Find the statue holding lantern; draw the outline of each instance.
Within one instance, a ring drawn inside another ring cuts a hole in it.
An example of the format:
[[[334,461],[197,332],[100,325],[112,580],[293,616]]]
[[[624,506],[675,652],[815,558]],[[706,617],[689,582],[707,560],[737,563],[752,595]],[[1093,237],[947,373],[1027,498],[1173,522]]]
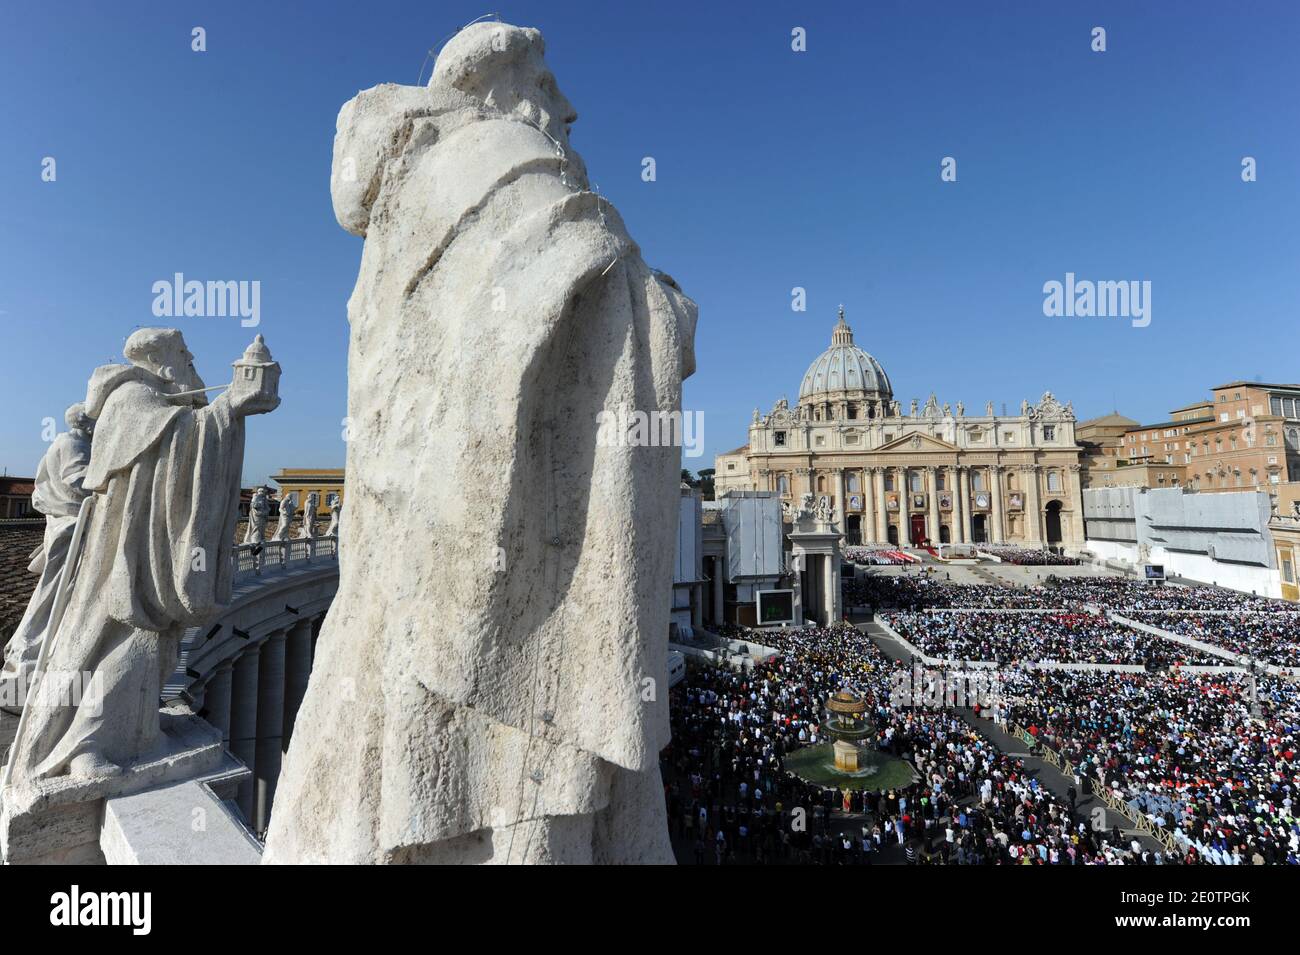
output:
[[[100,366],[90,378],[84,410],[96,421],[96,436],[83,484],[89,496],[82,506],[50,627],[5,770],[4,786],[32,786],[55,778],[92,779],[118,775],[166,751],[157,708],[163,683],[174,667],[185,628],[205,624],[230,598],[246,416],[270,412],[278,406],[279,370],[260,335],[234,365],[234,381],[210,404],[205,387],[179,329],[141,328],[128,337],[124,350],[128,363]],[[79,694],[42,685],[70,675],[83,681]]]

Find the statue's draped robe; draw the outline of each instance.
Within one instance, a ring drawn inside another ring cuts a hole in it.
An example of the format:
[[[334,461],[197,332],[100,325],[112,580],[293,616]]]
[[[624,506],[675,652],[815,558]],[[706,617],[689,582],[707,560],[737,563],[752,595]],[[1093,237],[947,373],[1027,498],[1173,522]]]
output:
[[[40,577],[23,617],[5,650],[4,677],[17,681],[20,687],[25,685],[34,667],[53,607],[59,580],[75,528],[77,513],[85,494],[82,486],[89,460],[91,444],[87,436],[64,432],[55,438],[39,465],[32,499],[33,507],[46,516],[46,526],[42,545],[34,555],[28,569]]]
[[[470,103],[456,93],[389,85],[361,93],[340,113],[334,165],[360,156],[357,180],[335,179],[335,205],[340,224],[367,237],[350,317],[348,493],[344,504],[349,546],[341,552],[340,588],[322,630],[311,680],[277,791],[265,858],[267,862],[671,861],[657,756],[668,740],[667,633],[679,491],[680,448],[597,446],[597,415],[604,410],[679,411],[682,379],[693,370],[694,303],[644,264],[615,209],[581,185],[579,164],[563,169],[553,144],[537,129]]]
[[[164,383],[143,369],[116,364],[97,369],[90,382],[86,411],[98,420],[84,489],[97,495],[69,605],[50,652],[47,668],[52,674],[92,674],[89,687],[101,692],[87,695],[80,706],[33,704],[56,699],[36,685],[25,735],[15,745],[13,783],[63,775],[74,756],[93,751],[122,767],[159,753],[161,741],[158,713],[162,683],[174,668],[182,632],[210,618],[230,596],[234,529],[237,520],[243,449],[243,421],[232,416],[224,400],[203,408],[179,405],[163,397]]]

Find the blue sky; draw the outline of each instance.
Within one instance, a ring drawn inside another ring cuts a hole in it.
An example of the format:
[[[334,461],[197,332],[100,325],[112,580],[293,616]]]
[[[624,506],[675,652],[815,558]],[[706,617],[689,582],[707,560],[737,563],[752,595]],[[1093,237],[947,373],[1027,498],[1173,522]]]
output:
[[[672,274],[700,306],[696,377],[686,384],[685,406],[704,413],[704,456],[684,462],[694,470],[743,441],[751,410],[795,394],[806,366],[828,343],[837,304],[844,303],[858,343],[882,361],[903,404],[936,390],[941,401],[1017,406],[1050,388],[1085,418],[1112,410],[1152,421],[1230,378],[1300,381],[1295,345],[1300,255],[1300,8],[1288,3],[606,3],[494,3],[505,20],[543,29],[551,68],[580,115],[572,137],[596,184],[620,209],[648,262]],[[116,359],[132,328],[153,323],[151,284],[181,271],[189,278],[261,281],[261,331],[284,368],[281,409],[249,424],[245,479],[258,481],[283,466],[342,466],[348,301],[362,246],[333,221],[327,181],[336,112],[355,92],[382,82],[415,83],[427,50],[485,11],[481,3],[41,2],[0,7],[0,355],[0,468],[30,476],[43,450],[40,423],[82,396],[92,367]],[[1152,281],[1152,324],[1144,329],[1118,319],[1044,317],[1042,284],[1070,271],[1085,279]],[[219,384],[253,333],[233,318],[178,318],[209,384]],[[940,182],[942,157],[957,158],[958,181]],[[1258,182],[1241,182],[1242,157],[1257,158]],[[207,29],[207,53],[190,51],[192,27]],[[807,288],[808,311],[791,311],[792,287]],[[1107,29],[1107,52],[1090,50],[1092,27]],[[640,180],[642,157],[656,158],[657,182]],[[57,182],[41,182],[43,157],[57,159]],[[791,51],[790,31],[806,28],[807,52]]]

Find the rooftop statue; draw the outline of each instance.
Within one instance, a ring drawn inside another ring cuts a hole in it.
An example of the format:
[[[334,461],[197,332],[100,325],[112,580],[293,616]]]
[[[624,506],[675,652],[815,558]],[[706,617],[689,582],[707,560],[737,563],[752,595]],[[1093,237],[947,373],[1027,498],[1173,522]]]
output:
[[[278,788],[264,858],[271,863],[671,862],[658,755],[667,740],[667,644],[681,449],[598,442],[598,416],[623,406],[648,413],[680,411],[682,379],[692,373],[696,308],[671,279],[647,267],[615,208],[591,190],[568,131],[576,116],[544,62],[541,33],[502,23],[474,23],[441,49],[427,88],[386,84],[358,93],[338,114],[331,191],[339,224],[366,241],[350,304],[348,491],[343,519],[350,542]]]
[[[182,334],[175,329],[143,328],[129,336],[124,351],[129,363],[101,366],[90,378],[84,412],[95,420],[95,436],[81,488],[93,496],[82,509],[80,559],[63,617],[50,625],[48,658],[43,659],[10,754],[10,781],[15,787],[62,776],[84,779],[112,776],[160,754],[163,747],[158,708],[163,679],[173,671],[183,630],[205,622],[230,596],[246,416],[273,411],[280,399],[238,373],[232,386],[210,404]],[[89,691],[73,706],[44,691],[44,675],[86,674]]]
[[[19,709],[49,623],[56,592],[73,534],[81,502],[87,495],[83,482],[90,458],[93,424],[82,403],[77,403],[66,409],[65,418],[69,430],[56,436],[38,466],[32,498],[33,508],[47,517],[43,543],[32,556],[28,569],[40,577],[23,617],[5,649],[3,672],[0,677],[7,684],[0,696],[0,705],[15,711]]]
[[[258,486],[250,502],[248,522],[244,542],[247,545],[264,543],[269,507],[267,489],[263,486]]]

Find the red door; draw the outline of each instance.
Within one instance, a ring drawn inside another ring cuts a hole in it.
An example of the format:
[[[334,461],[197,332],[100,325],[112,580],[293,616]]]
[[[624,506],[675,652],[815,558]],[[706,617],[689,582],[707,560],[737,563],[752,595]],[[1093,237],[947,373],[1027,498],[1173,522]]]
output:
[[[921,545],[926,539],[925,516],[921,514],[913,514],[910,519],[911,523],[910,541],[914,545]]]

